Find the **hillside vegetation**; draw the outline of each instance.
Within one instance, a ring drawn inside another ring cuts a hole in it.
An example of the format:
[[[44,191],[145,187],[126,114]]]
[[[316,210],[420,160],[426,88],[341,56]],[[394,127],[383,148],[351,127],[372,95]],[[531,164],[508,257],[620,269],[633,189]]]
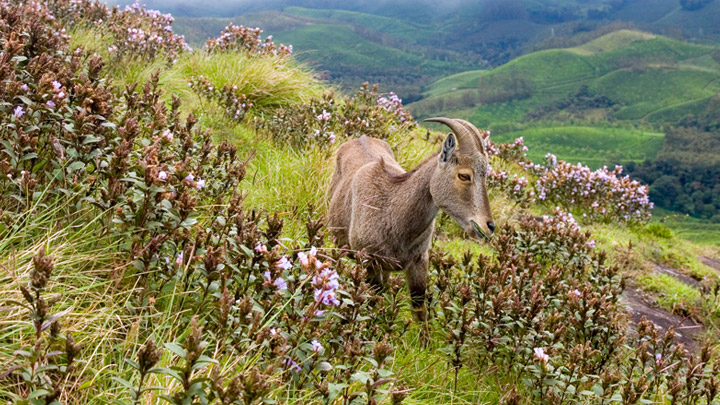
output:
[[[508,144],[486,140],[490,166],[486,174],[497,231],[492,241],[468,241],[459,226],[442,214],[437,220],[430,269],[428,322],[412,322],[403,274],[392,275],[383,291],[374,290],[364,279],[373,258],[333,245],[323,224],[334,152],[341,143],[364,134],[388,141],[402,167],[412,168],[437,149],[443,134],[420,129],[397,97],[366,84],[350,95],[332,88],[292,57],[290,49],[249,28],[230,26],[202,50],[192,52],[172,28],[173,17],[137,6],[111,11],[97,2],[63,0],[31,3],[5,2],[0,5],[0,237],[0,400],[20,404],[77,403],[367,404],[649,402],[718,403],[720,276],[713,266],[720,251],[679,238],[663,224],[652,221],[648,187],[625,176],[620,168],[595,170],[547,155],[544,162],[529,160],[522,138]],[[626,306],[650,308],[668,322],[661,324],[627,313]],[[626,131],[641,144],[654,133]]]

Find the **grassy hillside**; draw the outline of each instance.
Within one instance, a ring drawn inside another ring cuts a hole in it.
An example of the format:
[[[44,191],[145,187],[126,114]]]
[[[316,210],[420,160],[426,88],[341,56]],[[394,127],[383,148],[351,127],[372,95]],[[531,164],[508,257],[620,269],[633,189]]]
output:
[[[0,36],[15,41],[4,50],[7,62],[0,102],[0,207],[0,401],[14,403],[198,403],[387,404],[591,402],[622,400],[714,402],[720,313],[720,275],[700,261],[697,255],[720,257],[718,247],[691,244],[660,224],[646,223],[650,208],[646,187],[607,171],[594,172],[560,163],[528,167],[520,144],[500,145],[489,157],[493,170],[487,174],[497,236],[482,242],[468,239],[456,223],[442,214],[437,221],[429,272],[428,322],[413,322],[404,277],[396,273],[379,292],[364,280],[373,263],[332,243],[322,222],[327,209],[327,188],[338,146],[365,132],[388,141],[402,167],[412,168],[438,149],[444,134],[417,128],[399,103],[366,87],[353,97],[334,91],[275,44],[245,43],[249,33],[239,31],[205,51],[188,52],[162,16],[137,9],[113,14],[100,5],[78,11],[72,1],[0,5]],[[637,318],[626,324],[626,303],[646,304],[671,323],[657,326]],[[163,39],[160,47],[128,35],[137,26]],[[621,298],[626,282],[647,296],[640,302]],[[653,134],[627,130],[639,143]],[[657,273],[658,265],[670,267],[678,276]],[[668,326],[686,324],[675,338]],[[70,38],[56,35],[64,27]]]
[[[625,162],[634,161],[640,162],[655,159],[663,144],[664,134],[619,128],[606,128],[575,126],[553,127],[531,128],[518,131],[505,132],[492,137],[497,142],[510,143],[519,137],[523,137],[526,144],[529,148],[528,157],[535,162],[542,162],[546,153],[552,153],[570,162],[580,162],[593,168],[598,168],[604,165],[621,164]]]

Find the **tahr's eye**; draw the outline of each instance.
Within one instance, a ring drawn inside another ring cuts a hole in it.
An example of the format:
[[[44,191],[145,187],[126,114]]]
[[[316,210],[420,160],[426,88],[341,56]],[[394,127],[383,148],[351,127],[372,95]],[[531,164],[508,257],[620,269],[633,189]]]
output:
[[[468,182],[472,181],[471,180],[471,176],[467,174],[461,173],[460,174],[459,172],[458,177],[461,181]]]

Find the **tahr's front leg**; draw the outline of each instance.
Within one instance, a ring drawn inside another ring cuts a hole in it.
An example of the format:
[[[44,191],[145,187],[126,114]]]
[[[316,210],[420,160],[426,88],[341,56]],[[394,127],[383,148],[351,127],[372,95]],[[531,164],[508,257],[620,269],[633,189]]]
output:
[[[411,299],[412,310],[413,318],[417,321],[427,321],[426,293],[428,272],[428,256],[427,252],[421,256],[413,260],[405,269],[407,281]]]

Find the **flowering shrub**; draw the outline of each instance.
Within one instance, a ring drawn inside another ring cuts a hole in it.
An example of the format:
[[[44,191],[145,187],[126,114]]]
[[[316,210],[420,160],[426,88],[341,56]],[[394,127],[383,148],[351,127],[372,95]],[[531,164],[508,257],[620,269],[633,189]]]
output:
[[[628,176],[622,176],[622,166],[616,166],[614,170],[610,171],[605,167],[594,171],[580,164],[572,165],[563,161],[558,162],[552,154],[545,159],[549,162],[547,171],[537,180],[536,185],[538,199],[560,205],[567,209],[576,209],[582,211],[589,219],[607,222],[612,221],[622,223],[647,221],[651,215],[650,211],[653,207],[653,203],[649,201],[648,188],[635,180],[631,180]]]
[[[95,0],[60,0],[53,2],[48,2],[53,15],[62,20],[64,24],[71,26],[78,25],[92,27],[112,34],[114,40],[107,50],[115,59],[128,58],[135,58],[147,61],[151,61],[159,57],[166,57],[169,62],[174,62],[181,52],[192,51],[185,41],[184,36],[173,33],[173,26],[174,18],[169,14],[163,14],[156,10],[149,10],[137,2],[127,6],[122,11],[115,7],[111,10],[105,5]]]
[[[227,116],[238,121],[242,121],[248,111],[252,109],[253,105],[248,96],[240,91],[236,86],[226,85],[221,89],[202,76],[191,78],[188,84],[198,95],[210,101],[214,101],[224,108]]]
[[[364,135],[385,139],[394,131],[410,130],[416,125],[409,113],[402,109],[401,100],[392,94],[387,98],[378,94],[377,84],[370,88],[366,82],[354,97],[343,97],[340,102],[335,101],[338,97],[332,92],[328,92],[320,98],[316,98],[307,103],[299,104],[277,109],[268,117],[255,117],[256,130],[268,134],[279,144],[290,144],[298,149],[308,143],[322,145],[333,144],[338,136],[357,137]]]
[[[263,31],[259,28],[250,28],[242,26],[236,26],[231,23],[221,31],[220,37],[208,40],[205,45],[208,50],[212,52],[221,52],[231,50],[241,51],[251,55],[282,55],[287,56],[292,54],[293,50],[292,45],[276,45],[272,40],[271,34],[263,40],[261,35]]]
[[[528,392],[532,403],[573,403],[589,401],[621,401],[631,403],[660,396],[673,400],[688,398],[696,401],[702,398],[711,404],[718,392],[717,370],[720,366],[709,345],[704,347],[700,358],[685,357],[683,347],[672,342],[673,330],[661,337],[649,322],[642,322],[637,329],[637,337],[628,338],[625,334],[624,312],[619,300],[624,284],[616,266],[606,264],[605,252],[596,250],[590,235],[581,231],[570,214],[557,210],[554,215],[539,219],[525,217],[516,228],[504,227],[493,242],[497,257],[465,255],[460,262],[435,252],[431,253],[433,306],[429,307],[445,328],[445,352],[449,363],[456,371],[465,365],[482,370],[498,368],[518,377],[517,386],[505,387],[506,392]]]
[[[582,214],[585,219],[593,221],[628,223],[646,222],[650,217],[653,205],[648,196],[648,187],[622,174],[622,167],[618,166],[611,171],[605,167],[594,171],[579,163],[574,165],[558,160],[556,156],[548,153],[545,159],[545,165],[535,163],[529,160],[526,155],[527,148],[521,136],[511,144],[496,144],[488,142],[488,153],[504,160],[518,164],[528,175],[537,178],[533,185],[534,190],[527,190],[529,180],[523,176],[514,175],[511,179],[506,172],[490,170],[488,174],[488,182],[491,187],[499,188],[520,204],[536,201],[545,201]]]
[[[495,189],[499,189],[509,196],[518,204],[522,206],[527,206],[530,202],[534,200],[534,190],[528,189],[529,181],[523,176],[517,176],[515,173],[511,178],[506,171],[499,171],[489,167],[487,178],[487,183],[490,188]]]

